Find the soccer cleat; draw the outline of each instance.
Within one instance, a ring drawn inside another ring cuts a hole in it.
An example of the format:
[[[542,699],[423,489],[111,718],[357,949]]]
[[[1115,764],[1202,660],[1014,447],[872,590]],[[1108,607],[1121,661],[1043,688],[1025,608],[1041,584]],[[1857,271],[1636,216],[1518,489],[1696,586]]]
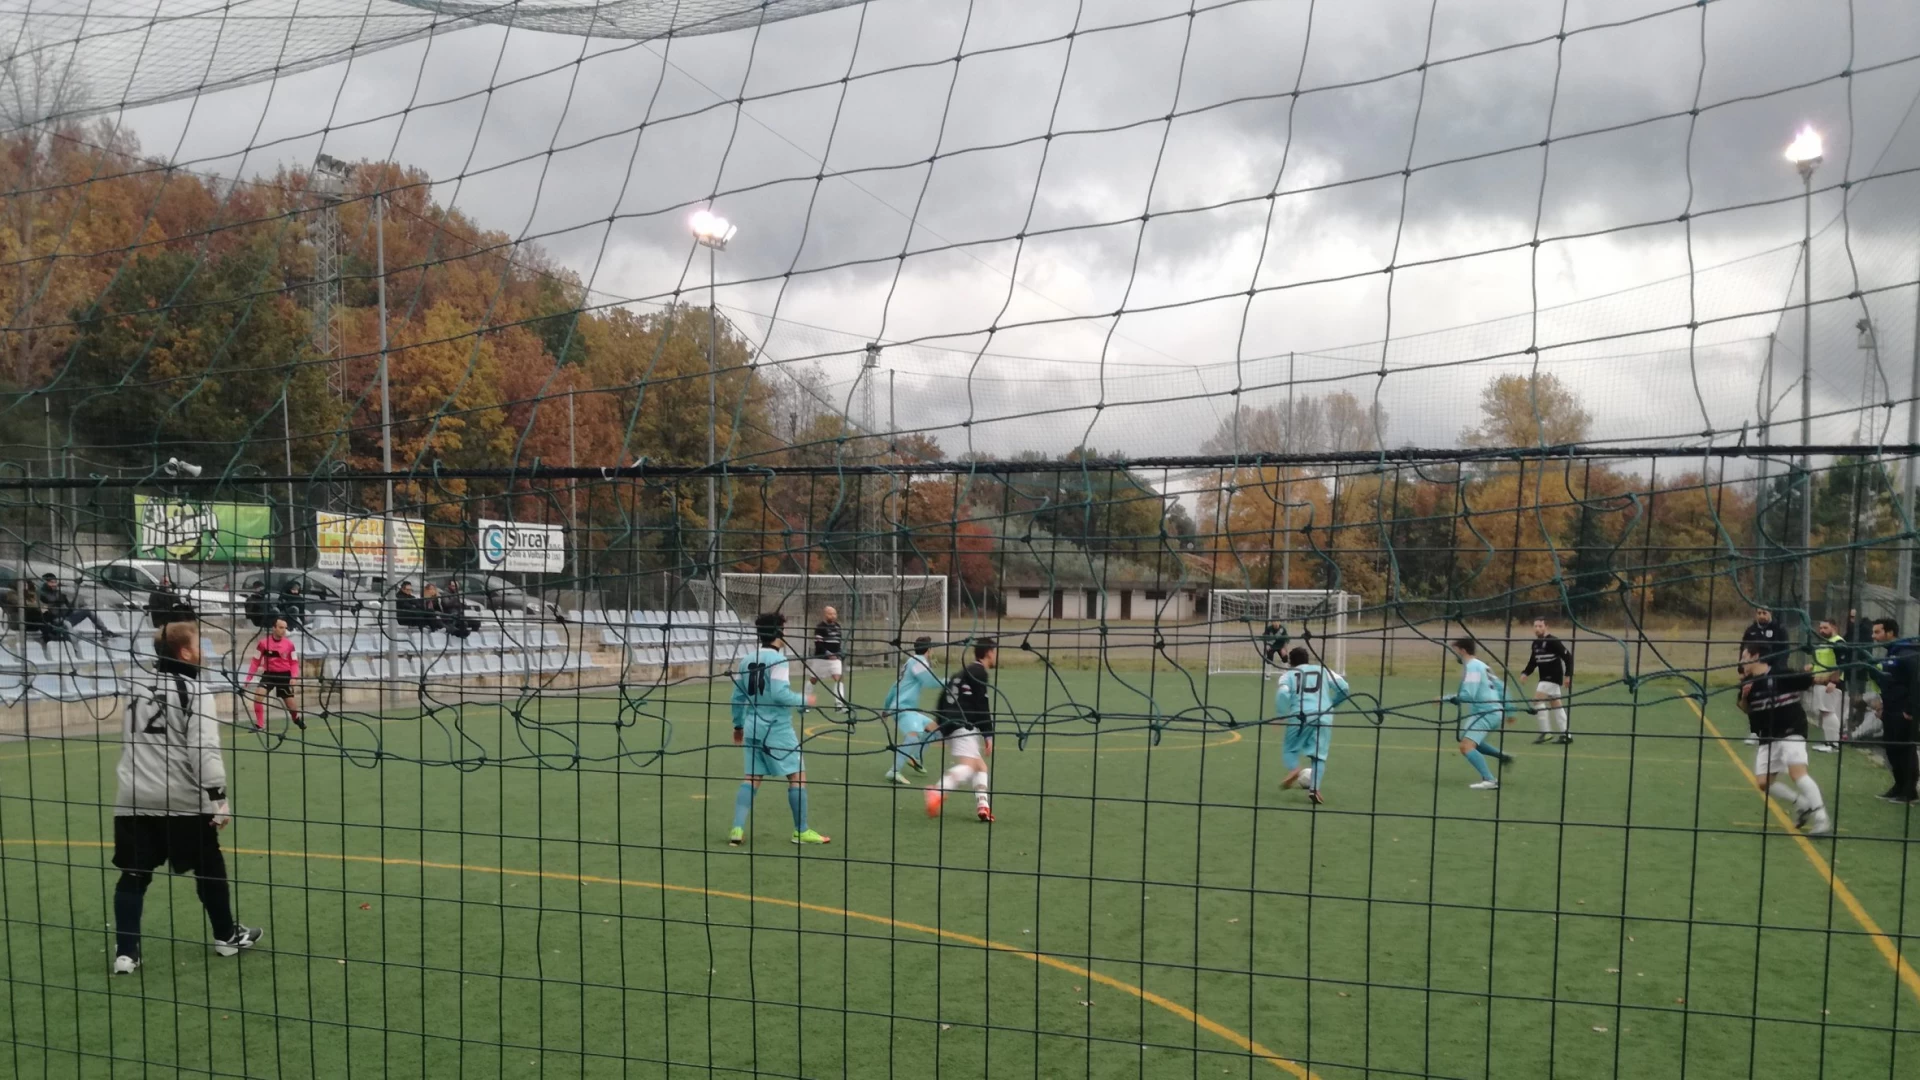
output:
[[[897,771],[890,770],[883,774],[883,780],[891,782],[904,780]]]
[[[1324,800],[1320,791],[1316,788],[1311,788],[1306,792],[1310,802],[1314,805],[1324,805]]]
[[[729,846],[741,846],[744,841],[744,828],[736,826],[729,829],[728,842]]]
[[[1477,790],[1497,790],[1500,785],[1498,780],[1481,780],[1473,783],[1469,785],[1470,789]]]
[[[293,721],[298,729],[303,731],[307,729],[307,725],[303,718],[295,717]]]
[[[1534,745],[1539,745],[1551,742],[1556,741],[1555,737],[1548,733],[1543,732],[1533,740]]]
[[[1810,808],[1801,807],[1797,809],[1795,817],[1795,827],[1805,830],[1809,821],[1813,819],[1816,811]]]
[[[117,975],[131,974],[141,966],[141,959],[135,956],[121,955],[115,958],[112,967],[112,974]]]
[[[804,831],[795,832],[792,837],[792,843],[796,845],[823,845],[831,843],[831,839],[810,828]]]
[[[938,787],[932,787],[925,790],[925,805],[927,816],[931,818],[938,817],[941,812],[943,801],[943,794]]]
[[[1813,813],[1810,825],[1802,828],[1808,835],[1821,836],[1831,835],[1833,831],[1831,820],[1824,810]]]
[[[984,806],[977,807],[976,815],[978,822],[990,824],[996,820],[995,819],[990,807]]]
[[[896,783],[903,786],[912,786],[912,781],[904,773],[896,772],[893,776]]]
[[[920,759],[915,757],[910,756],[906,759],[909,767],[916,773],[924,773],[925,769]]]
[[[255,730],[259,731],[263,731],[267,728],[264,720],[256,719],[254,726]]]
[[[1564,745],[1569,745],[1573,743],[1574,737],[1567,733],[1562,733],[1554,740],[1557,744]]]
[[[215,940],[213,947],[215,952],[222,957],[231,957],[246,949],[253,947],[263,935],[263,930],[236,924],[233,934],[223,940]]]

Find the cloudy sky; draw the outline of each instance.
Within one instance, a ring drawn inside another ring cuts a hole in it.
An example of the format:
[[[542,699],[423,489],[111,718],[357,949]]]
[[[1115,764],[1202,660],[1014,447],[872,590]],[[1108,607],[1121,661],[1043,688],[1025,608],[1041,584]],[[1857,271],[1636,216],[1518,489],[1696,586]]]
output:
[[[1637,0],[1212,0],[871,0],[759,26],[673,39],[563,34],[549,3],[482,9],[489,20],[254,85],[111,113],[156,155],[222,174],[256,175],[330,155],[400,161],[429,171],[442,201],[541,248],[589,281],[597,303],[703,298],[708,270],[686,234],[689,212],[710,200],[742,230],[718,262],[720,304],[778,360],[820,355],[835,394],[860,411],[853,382],[862,345],[883,340],[901,426],[930,428],[950,450],[1059,450],[1084,442],[1128,454],[1189,453],[1241,401],[1347,388],[1388,408],[1390,444],[1452,445],[1489,377],[1540,363],[1580,389],[1603,439],[1688,438],[1738,429],[1762,414],[1762,363],[1776,330],[1775,417],[1798,421],[1799,295],[1800,180],[1781,152],[1802,123],[1827,137],[1814,195],[1814,438],[1904,437],[1907,410],[1858,405],[1910,397],[1920,232],[1920,7],[1907,0],[1718,0],[1705,6]],[[217,72],[256,68],[432,25],[432,18],[389,0],[307,2],[297,10],[337,18],[280,24],[281,57],[230,37]],[[81,55],[91,90],[196,71],[191,34],[144,55],[119,36]],[[595,31],[639,35],[742,4],[635,0],[607,5]],[[1858,348],[1856,322],[1876,324],[1879,353]],[[253,15],[293,12],[294,0],[257,0]]]

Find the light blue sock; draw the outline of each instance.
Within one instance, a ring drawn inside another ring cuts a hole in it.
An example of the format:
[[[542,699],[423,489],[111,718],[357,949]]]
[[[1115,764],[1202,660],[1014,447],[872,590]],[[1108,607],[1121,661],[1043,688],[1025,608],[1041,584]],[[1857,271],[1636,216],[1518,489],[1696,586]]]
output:
[[[1490,771],[1485,759],[1478,749],[1472,749],[1465,752],[1464,757],[1475,769],[1484,781],[1493,781],[1494,777]]]
[[[745,828],[754,799],[756,789],[752,783],[743,781],[737,791],[734,810],[733,827],[738,828]]]
[[[1487,742],[1482,741],[1478,743],[1477,749],[1485,755],[1490,756],[1503,762],[1510,760],[1511,756],[1496,748]]]
[[[914,740],[918,738],[917,733],[911,735],[900,732],[895,751],[893,768],[896,773],[901,773],[907,770],[909,757],[918,757],[918,753],[910,753],[910,749],[914,746]]]
[[[1326,760],[1309,757],[1307,762],[1314,770],[1312,783],[1309,788],[1316,791],[1321,788],[1324,782],[1326,767]]]
[[[807,793],[804,787],[789,786],[788,791],[788,799],[796,832],[804,832],[808,830],[808,820]]]

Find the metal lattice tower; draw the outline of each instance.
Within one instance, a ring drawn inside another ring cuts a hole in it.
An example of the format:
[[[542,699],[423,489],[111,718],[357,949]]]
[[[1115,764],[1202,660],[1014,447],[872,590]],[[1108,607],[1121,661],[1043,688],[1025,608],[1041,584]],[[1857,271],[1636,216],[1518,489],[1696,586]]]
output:
[[[326,367],[330,393],[338,400],[346,397],[343,367],[337,360],[340,343],[335,324],[342,297],[341,238],[338,210],[344,191],[342,182],[351,174],[351,165],[324,153],[317,155],[310,177],[309,189],[316,198],[316,206],[308,226],[309,241],[314,251],[314,272],[310,295],[314,348],[319,355],[334,361]]]

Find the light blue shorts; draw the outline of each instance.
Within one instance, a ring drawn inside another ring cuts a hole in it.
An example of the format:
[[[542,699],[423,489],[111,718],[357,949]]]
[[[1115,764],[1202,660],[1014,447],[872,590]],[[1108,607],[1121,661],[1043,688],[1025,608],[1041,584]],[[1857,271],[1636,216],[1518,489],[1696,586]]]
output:
[[[1503,725],[1504,715],[1500,713],[1478,713],[1463,719],[1459,726],[1459,738],[1477,743],[1485,741],[1487,735],[1499,731]]]
[[[1332,728],[1330,724],[1302,723],[1295,721],[1287,727],[1282,749],[1283,764],[1290,770],[1298,766],[1302,755],[1324,764],[1330,749]]]
[[[934,723],[931,717],[923,712],[915,710],[902,710],[895,714],[896,731],[903,740],[910,736],[915,736],[929,729]]]
[[[789,726],[785,738],[779,735],[777,729],[771,738],[763,741],[750,739],[744,743],[744,774],[750,776],[785,777],[803,771],[802,756],[796,739]]]

